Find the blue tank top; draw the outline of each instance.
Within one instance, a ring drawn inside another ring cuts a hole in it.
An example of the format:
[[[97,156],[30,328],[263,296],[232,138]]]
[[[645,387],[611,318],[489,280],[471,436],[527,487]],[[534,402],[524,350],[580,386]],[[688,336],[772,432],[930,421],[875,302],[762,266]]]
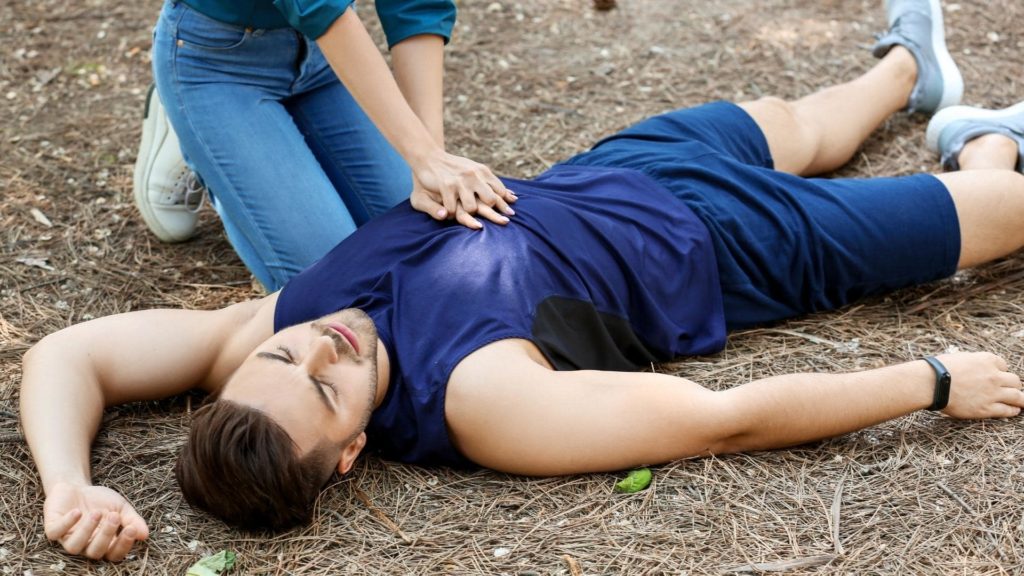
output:
[[[686,205],[645,174],[631,170],[561,165],[530,181],[506,180],[506,185],[517,193],[516,215],[506,227],[490,224],[475,232],[455,223],[439,224],[405,203],[363,226],[310,268],[293,278],[281,291],[275,310],[275,331],[346,308],[360,308],[373,319],[391,362],[390,388],[367,428],[369,446],[388,459],[421,464],[469,465],[449,441],[444,414],[445,391],[451,371],[467,355],[491,342],[514,337],[533,341],[557,369],[633,370],[678,356],[712,353],[724,347],[725,330],[716,262],[707,229]]]

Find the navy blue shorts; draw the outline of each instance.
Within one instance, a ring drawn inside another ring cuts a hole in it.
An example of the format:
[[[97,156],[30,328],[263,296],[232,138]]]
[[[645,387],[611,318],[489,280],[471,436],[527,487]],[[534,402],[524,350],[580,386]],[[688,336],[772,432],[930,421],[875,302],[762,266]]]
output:
[[[835,309],[859,298],[946,277],[955,272],[960,252],[959,222],[952,199],[944,185],[932,175],[921,175],[893,178],[851,179],[804,178],[773,170],[773,161],[762,131],[746,112],[732,103],[719,102],[655,116],[599,142],[593,149],[569,160],[567,164],[623,167],[648,173],[686,203],[707,226],[715,247],[727,325],[731,329],[775,321],[810,312]]]

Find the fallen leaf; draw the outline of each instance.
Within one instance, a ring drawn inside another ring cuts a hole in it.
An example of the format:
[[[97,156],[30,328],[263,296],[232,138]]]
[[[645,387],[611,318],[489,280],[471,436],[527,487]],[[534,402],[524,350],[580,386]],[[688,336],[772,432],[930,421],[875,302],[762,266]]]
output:
[[[43,212],[36,208],[31,208],[30,213],[33,219],[37,222],[49,228],[53,226],[52,222],[49,219]]]
[[[189,568],[185,576],[218,576],[222,572],[232,568],[236,559],[236,554],[229,550],[222,550],[221,552],[203,558]]]
[[[652,479],[652,472],[647,468],[630,471],[626,478],[615,484],[615,490],[619,492],[628,493],[634,493],[642,490],[648,487]]]

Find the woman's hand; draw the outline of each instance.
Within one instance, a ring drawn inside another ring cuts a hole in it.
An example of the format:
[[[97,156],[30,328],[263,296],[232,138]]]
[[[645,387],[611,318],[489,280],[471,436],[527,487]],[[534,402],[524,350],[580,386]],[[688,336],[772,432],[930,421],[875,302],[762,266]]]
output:
[[[492,222],[505,225],[515,213],[509,205],[518,199],[486,166],[465,158],[449,154],[438,148],[435,152],[421,161],[413,168],[414,188],[410,199],[413,207],[439,220],[454,218],[459,223],[472,229],[480,229],[484,225],[472,215],[478,215]]]
[[[105,487],[62,482],[56,484],[49,490],[44,506],[44,532],[49,540],[59,542],[66,552],[96,560],[102,559],[116,561],[123,560],[135,542],[148,539],[149,531],[147,524],[122,495]]]

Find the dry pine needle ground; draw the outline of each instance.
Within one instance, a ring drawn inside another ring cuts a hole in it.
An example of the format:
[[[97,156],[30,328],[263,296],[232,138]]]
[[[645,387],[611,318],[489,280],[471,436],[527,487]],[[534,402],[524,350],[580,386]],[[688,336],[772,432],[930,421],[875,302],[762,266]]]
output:
[[[159,2],[8,0],[0,4],[0,252],[0,574],[180,574],[201,555],[229,547],[239,552],[239,574],[693,574],[765,571],[868,573],[1014,574],[1024,572],[1024,446],[1020,420],[961,423],[921,412],[862,433],[787,451],[678,462],[656,468],[652,488],[630,496],[612,493],[615,474],[536,480],[492,473],[412,468],[368,458],[323,496],[314,526],[272,537],[241,535],[186,507],[172,480],[171,467],[197,396],[110,410],[93,452],[96,481],[121,489],[151,524],[152,537],[122,564],[90,563],[64,556],[41,535],[42,490],[16,423],[21,354],[48,331],[101,315],[158,306],[212,308],[254,296],[249,276],[224,239],[212,211],[205,211],[198,238],[180,246],[162,246],[147,232],[130,202],[130,180],[149,72],[148,49]],[[646,115],[712,99],[749,99],[766,93],[794,98],[833,81],[850,79],[873,63],[865,49],[883,25],[881,2],[859,0],[724,2],[624,0],[606,12],[583,0],[462,0],[456,38],[447,51],[447,123],[450,148],[512,176],[528,176]],[[1024,260],[1014,257],[955,278],[842,310],[734,335],[723,353],[660,367],[718,388],[770,375],[798,371],[860,369],[954,349],[996,351],[1020,373],[1024,348]],[[1017,0],[947,4],[948,42],[965,75],[967,102],[1003,107],[1024,98],[1024,5]],[[872,176],[935,169],[923,147],[924,119],[899,116],[888,122],[841,175]],[[360,9],[373,22],[369,3]]]

